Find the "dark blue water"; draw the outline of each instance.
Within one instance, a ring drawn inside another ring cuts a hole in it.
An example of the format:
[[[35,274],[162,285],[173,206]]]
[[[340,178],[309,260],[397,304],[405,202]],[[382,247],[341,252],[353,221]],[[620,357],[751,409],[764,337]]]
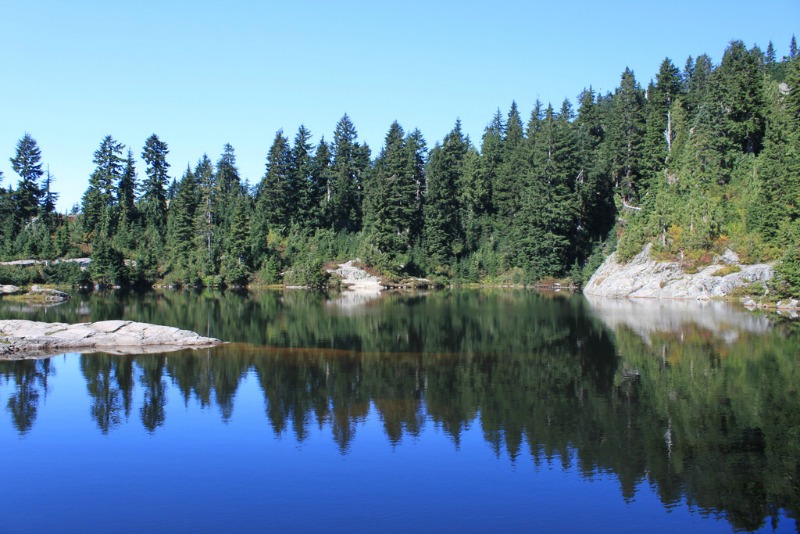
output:
[[[183,296],[199,316],[245,308],[241,321],[212,316],[211,333],[240,343],[205,351],[133,356],[64,354],[49,359],[0,363],[0,466],[0,532],[343,532],[520,532],[729,532],[733,530],[795,531],[798,461],[797,369],[794,328],[720,308],[654,310],[672,329],[642,318],[643,311],[589,305],[579,297],[552,299],[525,292],[381,299],[346,307],[302,296],[275,306],[267,296],[226,296],[222,302]],[[167,307],[160,298],[124,302],[123,311],[152,316]],[[187,327],[188,316],[164,314],[159,322]],[[92,305],[86,302],[59,311],[65,318]],[[246,334],[242,323],[256,323],[258,335]]]

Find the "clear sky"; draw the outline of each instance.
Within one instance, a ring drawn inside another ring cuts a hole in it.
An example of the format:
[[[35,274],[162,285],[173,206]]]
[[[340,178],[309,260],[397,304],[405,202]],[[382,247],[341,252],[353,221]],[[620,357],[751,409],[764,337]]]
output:
[[[35,138],[56,181],[60,212],[80,201],[93,167],[91,156],[107,133],[134,150],[140,179],[145,175],[140,151],[152,132],[169,144],[172,176],[178,176],[205,152],[216,162],[226,141],[235,147],[240,173],[254,184],[263,176],[267,151],[279,127],[292,139],[300,123],[311,129],[315,143],[324,135],[330,141],[336,122],[346,111],[375,156],[393,119],[408,131],[419,127],[431,147],[461,118],[464,130],[476,143],[498,107],[504,114],[515,99],[525,120],[537,98],[556,107],[590,85],[602,92],[614,90],[626,65],[645,86],[666,56],[682,69],[687,57],[708,53],[717,64],[728,42],[736,38],[765,49],[771,39],[779,57],[787,53],[792,33],[800,33],[800,1],[674,0],[668,2],[607,0],[545,2],[500,0],[296,1],[36,1],[8,1],[0,9],[0,169],[4,174],[3,187],[19,181],[8,161],[25,131]]]

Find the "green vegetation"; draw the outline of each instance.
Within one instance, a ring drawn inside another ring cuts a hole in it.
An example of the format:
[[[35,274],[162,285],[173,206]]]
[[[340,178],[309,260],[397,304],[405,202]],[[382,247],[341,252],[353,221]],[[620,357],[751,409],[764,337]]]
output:
[[[87,278],[98,284],[151,285],[158,280],[181,286],[240,286],[253,283],[324,284],[323,263],[356,256],[389,277],[424,276],[461,283],[503,282],[530,284],[551,276],[583,282],[615,247],[628,260],[651,242],[657,255],[685,258],[696,268],[730,247],[746,262],[777,261],[775,289],[779,294],[800,296],[800,152],[800,61],[794,48],[778,61],[771,42],[766,53],[734,40],[717,66],[706,54],[688,59],[682,71],[666,58],[646,88],[626,68],[614,93],[598,94],[590,88],[578,94],[576,111],[568,99],[559,108],[537,102],[526,124],[514,102],[506,115],[497,111],[477,145],[462,132],[460,123],[431,149],[418,129],[408,133],[394,121],[376,158],[358,138],[357,129],[347,114],[336,124],[331,142],[312,143],[312,133],[301,125],[292,141],[280,129],[267,152],[265,175],[253,186],[239,176],[233,147],[226,145],[216,164],[205,154],[178,178],[170,178],[169,145],[153,133],[143,147],[144,179],[138,176],[131,150],[108,135],[94,154],[95,167],[80,206],[69,215],[56,214],[52,175],[42,170],[40,149],[29,133],[22,136],[11,162],[20,179],[16,188],[0,188],[0,257],[49,259],[90,255],[94,261]]]

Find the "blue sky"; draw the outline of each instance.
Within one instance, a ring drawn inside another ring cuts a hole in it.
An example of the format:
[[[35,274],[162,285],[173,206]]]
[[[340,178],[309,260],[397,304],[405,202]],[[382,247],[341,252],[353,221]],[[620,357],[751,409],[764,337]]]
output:
[[[602,1],[545,2],[496,0],[370,2],[346,0],[276,2],[236,1],[47,1],[5,2],[0,19],[0,171],[4,172],[3,187],[18,183],[8,161],[25,131],[39,142],[44,162],[55,176],[61,212],[80,200],[93,167],[91,156],[107,133],[135,151],[140,179],[145,175],[140,156],[145,139],[154,132],[169,145],[172,175],[178,176],[205,152],[215,161],[228,141],[235,148],[241,174],[255,184],[263,175],[266,153],[279,127],[292,139],[300,123],[308,126],[317,142],[323,135],[330,140],[337,121],[346,111],[360,134],[376,154],[393,119],[408,131],[419,127],[431,147],[445,136],[458,118],[475,142],[498,108],[505,114],[514,99],[526,120],[536,98],[558,105],[590,85],[603,92],[613,90],[627,65],[644,85],[653,77],[666,56],[682,69],[687,57],[708,53],[717,64],[729,40],[738,39],[764,49],[772,39],[779,57],[788,53],[788,43],[800,22],[800,4],[797,0],[628,2]]]

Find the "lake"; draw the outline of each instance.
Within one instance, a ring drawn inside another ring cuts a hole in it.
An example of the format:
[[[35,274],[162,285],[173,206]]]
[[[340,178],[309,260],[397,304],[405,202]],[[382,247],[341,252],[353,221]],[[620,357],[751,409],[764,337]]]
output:
[[[303,291],[244,293],[206,291],[86,294],[49,309],[0,300],[0,317],[65,322],[127,319],[176,326],[232,342],[213,349],[142,355],[74,354],[0,364],[0,490],[0,532],[458,532],[729,532],[734,531],[797,532],[800,507],[800,326],[780,317],[740,311],[724,303],[587,300],[584,296],[515,291],[451,291],[417,294],[327,296]]]

